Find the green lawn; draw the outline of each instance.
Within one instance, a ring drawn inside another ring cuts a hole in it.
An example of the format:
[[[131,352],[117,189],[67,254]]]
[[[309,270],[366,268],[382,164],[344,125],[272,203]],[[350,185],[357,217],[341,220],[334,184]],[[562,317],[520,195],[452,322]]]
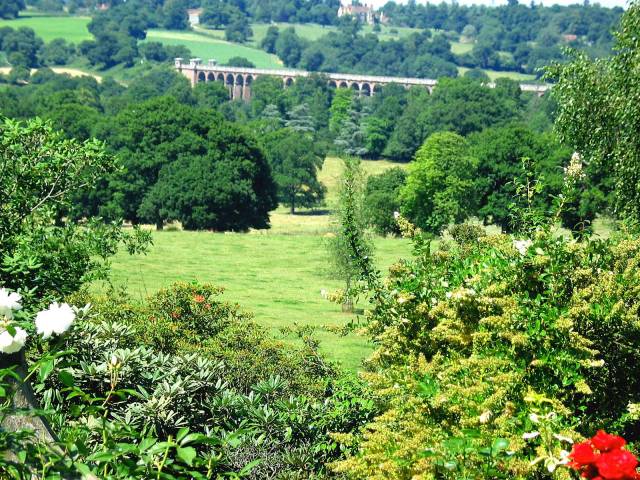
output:
[[[90,21],[90,17],[62,16],[47,16],[33,15],[28,13],[13,20],[6,20],[0,19],[0,27],[8,26],[16,29],[22,27],[32,28],[46,43],[56,38],[63,38],[68,41],[76,44],[93,37],[86,28]]]
[[[259,49],[244,45],[227,42],[214,36],[196,32],[173,31],[153,29],[148,31],[147,37],[147,41],[157,41],[167,45],[183,45],[191,50],[194,56],[202,58],[205,62],[209,59],[215,59],[220,63],[225,63],[231,58],[236,56],[245,57],[253,63],[259,68],[281,68],[282,64],[276,56]]]
[[[120,252],[113,262],[112,280],[115,285],[125,286],[134,297],[141,298],[178,280],[209,282],[226,287],[225,299],[238,303],[245,309],[254,313],[256,320],[278,336],[282,335],[279,329],[297,324],[315,326],[325,352],[347,368],[355,370],[372,349],[365,338],[354,334],[343,337],[333,333],[331,327],[342,325],[356,317],[341,312],[340,307],[322,298],[321,289],[331,291],[341,287],[341,282],[328,274],[328,260],[325,246],[330,228],[330,218],[325,209],[290,215],[286,208],[282,207],[271,214],[272,229],[241,234],[230,234],[202,232],[167,231],[153,233],[154,244],[148,255],[135,257]],[[377,264],[383,270],[400,258],[406,258],[410,251],[410,243],[402,239],[377,237],[375,241]],[[329,206],[334,202],[341,165],[339,158],[328,158],[320,176],[329,189]],[[396,164],[386,161],[364,161],[363,166],[366,174],[375,174]]]

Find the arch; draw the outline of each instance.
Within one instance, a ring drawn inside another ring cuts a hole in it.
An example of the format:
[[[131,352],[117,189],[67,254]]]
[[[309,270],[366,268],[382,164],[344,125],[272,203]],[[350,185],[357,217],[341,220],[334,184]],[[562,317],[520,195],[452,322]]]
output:
[[[346,81],[341,81],[339,84],[339,88],[348,88],[349,86]]]
[[[379,84],[374,84],[373,86],[372,93],[373,95],[381,93],[383,88],[384,87]]]
[[[284,80],[284,86],[287,87],[291,86],[292,85],[294,81],[292,77],[286,77]]]
[[[371,85],[368,83],[364,83],[362,84],[361,84],[360,88],[362,95],[367,96],[371,96],[372,92]]]
[[[229,73],[226,77],[226,82],[225,82],[227,86],[233,86],[234,84],[234,79],[235,81],[233,74]]]
[[[338,86],[336,82],[332,80],[331,79],[328,83],[329,87],[332,88],[337,88]]]
[[[244,84],[244,76],[241,74],[237,74],[235,78],[235,85],[243,86]]]
[[[360,86],[357,82],[353,82],[350,84],[350,88],[355,91],[359,93],[360,93]]]
[[[245,76],[245,85],[249,86],[253,83],[254,79],[254,78],[251,74]]]
[[[215,81],[215,74],[213,73],[209,73],[207,76],[207,81]]]
[[[200,82],[205,82],[206,80],[206,76],[204,72],[199,72],[197,77],[197,81]]]
[[[223,73],[218,73],[216,77],[216,81],[218,81],[224,84],[225,82],[225,77]]]

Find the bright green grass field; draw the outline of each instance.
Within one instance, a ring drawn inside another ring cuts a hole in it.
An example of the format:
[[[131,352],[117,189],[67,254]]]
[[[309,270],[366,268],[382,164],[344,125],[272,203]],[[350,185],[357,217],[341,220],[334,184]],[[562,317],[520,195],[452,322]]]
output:
[[[259,49],[235,43],[230,43],[210,35],[194,32],[173,31],[152,29],[147,32],[147,41],[156,41],[168,45],[182,45],[190,49],[193,55],[200,58],[205,62],[209,59],[215,59],[220,63],[226,63],[230,58],[238,56],[247,58],[259,68],[281,68],[282,64],[277,57]]]
[[[207,282],[227,288],[224,297],[227,301],[239,303],[243,308],[255,314],[255,320],[277,336],[282,337],[281,328],[297,325],[310,325],[316,328],[316,336],[320,341],[324,352],[350,370],[357,370],[362,361],[372,350],[365,338],[353,334],[342,336],[332,332],[330,327],[343,325],[355,317],[342,313],[339,306],[321,297],[321,289],[331,291],[341,287],[341,282],[329,277],[325,237],[320,235],[260,234],[232,234],[176,231],[172,232],[155,232],[153,236],[154,244],[147,255],[131,257],[125,253],[118,254],[113,263],[112,280],[115,285],[126,286],[128,292],[136,298],[141,298],[178,280]],[[409,256],[410,245],[405,240],[378,237],[375,241],[377,262],[380,268],[385,268],[400,258]]]
[[[13,20],[4,20],[0,19],[0,27],[8,26],[15,29],[22,27],[32,28],[46,43],[56,38],[63,38],[68,41],[76,44],[92,38],[87,26],[91,19],[88,17],[71,17],[61,16],[57,17],[41,16],[36,15],[30,16],[25,15]]]
[[[207,282],[226,287],[225,300],[239,303],[243,308],[254,313],[256,321],[276,335],[281,337],[280,329],[297,324],[314,326],[324,352],[350,370],[357,370],[362,361],[372,350],[365,337],[355,335],[339,336],[330,327],[342,325],[354,319],[354,315],[343,314],[339,306],[321,297],[321,289],[331,291],[342,287],[341,282],[330,276],[326,248],[327,234],[330,230],[330,217],[325,210],[305,211],[292,216],[285,207],[280,207],[271,214],[272,229],[240,234],[174,231],[153,232],[154,244],[146,256],[130,256],[125,253],[118,254],[113,261],[112,281],[115,286],[125,286],[134,298],[142,298],[178,280]],[[375,257],[379,268],[383,271],[400,258],[408,258],[410,251],[410,243],[403,239],[377,237],[375,241]],[[328,209],[334,204],[342,162],[336,158],[327,158],[319,177],[329,190]],[[362,161],[366,174],[376,174],[398,164],[386,161]]]

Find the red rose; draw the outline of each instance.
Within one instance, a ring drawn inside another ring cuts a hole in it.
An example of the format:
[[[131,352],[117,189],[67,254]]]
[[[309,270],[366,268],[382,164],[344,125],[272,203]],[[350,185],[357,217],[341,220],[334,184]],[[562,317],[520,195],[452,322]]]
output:
[[[612,451],[601,454],[597,459],[596,464],[599,473],[604,479],[611,480],[630,480],[636,478],[636,469],[638,462],[634,455],[626,450],[617,449]]]
[[[625,440],[621,437],[614,435],[609,434],[603,431],[604,430],[599,430],[595,436],[591,440],[593,446],[602,452],[607,452],[616,449],[622,448],[626,444]]]
[[[571,466],[576,468],[595,463],[597,457],[590,442],[582,442],[584,443],[575,444],[569,456],[572,461]]]

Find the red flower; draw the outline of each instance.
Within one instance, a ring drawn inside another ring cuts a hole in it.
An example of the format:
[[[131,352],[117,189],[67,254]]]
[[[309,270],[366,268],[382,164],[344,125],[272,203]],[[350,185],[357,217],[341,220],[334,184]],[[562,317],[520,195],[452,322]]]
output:
[[[615,449],[601,454],[597,460],[596,464],[599,473],[604,479],[611,480],[624,480],[636,478],[636,469],[638,462],[633,454],[625,450],[619,449]]]
[[[594,447],[602,452],[607,452],[613,450],[622,448],[626,444],[625,440],[621,437],[614,435],[609,434],[603,431],[604,430],[599,430],[596,435],[592,437],[591,441]]]
[[[640,480],[640,475],[637,471],[638,461],[632,453],[622,448],[626,443],[624,439],[618,436],[608,434],[601,430],[589,441],[575,444],[569,457],[572,461],[568,465],[579,472],[581,477],[590,480]]]
[[[573,462],[570,464],[573,466],[583,466],[592,464],[596,462],[597,457],[590,442],[582,442],[584,443],[575,444],[569,456]]]
[[[205,301],[205,297],[202,295],[195,295],[194,297],[194,301],[197,303],[203,303]]]

